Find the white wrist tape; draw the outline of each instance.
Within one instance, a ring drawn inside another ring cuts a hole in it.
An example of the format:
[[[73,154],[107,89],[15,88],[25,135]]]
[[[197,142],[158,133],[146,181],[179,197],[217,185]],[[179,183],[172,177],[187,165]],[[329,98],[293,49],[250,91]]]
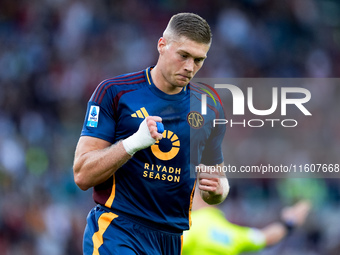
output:
[[[131,155],[140,150],[148,147],[152,145],[156,142],[156,140],[152,138],[148,127],[145,118],[141,124],[140,124],[139,128],[136,133],[125,139],[124,139],[122,143],[127,153]]]
[[[223,192],[222,197],[225,199],[228,195],[230,188],[229,183],[227,178],[221,178],[220,181],[220,183],[223,188]]]

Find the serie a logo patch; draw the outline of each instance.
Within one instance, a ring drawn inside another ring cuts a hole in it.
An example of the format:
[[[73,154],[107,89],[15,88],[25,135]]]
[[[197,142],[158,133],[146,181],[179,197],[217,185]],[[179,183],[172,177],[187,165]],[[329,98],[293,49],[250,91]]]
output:
[[[204,118],[201,113],[194,111],[190,112],[189,113],[187,116],[187,121],[191,128],[198,129],[202,127],[204,123]]]
[[[97,106],[92,105],[90,108],[88,117],[86,126],[89,127],[97,127],[98,125],[99,116],[100,108],[101,107]]]

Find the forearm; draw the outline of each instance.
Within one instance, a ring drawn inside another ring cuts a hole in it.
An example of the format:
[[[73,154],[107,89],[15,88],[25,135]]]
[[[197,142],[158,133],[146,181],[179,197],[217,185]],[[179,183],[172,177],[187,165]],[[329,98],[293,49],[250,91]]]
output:
[[[80,155],[76,155],[73,168],[74,172],[74,178],[76,183],[82,190],[86,190],[91,187],[95,186],[105,181],[109,178],[124,164],[132,157],[125,151],[121,141],[106,148],[89,151],[85,153]]]
[[[290,234],[295,228],[301,226],[305,221],[308,215],[311,208],[311,203],[306,200],[301,200],[292,206],[283,208],[281,212],[281,220],[270,224],[266,227],[261,230],[265,237],[267,245],[273,245],[282,240],[286,236]]]
[[[273,223],[272,223],[262,229],[261,230],[265,238],[266,242],[266,246],[270,246],[275,244],[282,240],[282,239],[286,236],[287,232],[286,228],[279,222],[275,222]]]
[[[162,134],[158,133],[156,121],[160,122],[162,118],[155,116],[149,116],[142,121],[137,132],[123,140],[113,145],[108,141],[93,137],[87,136],[83,136],[79,139],[75,154],[74,166],[73,169],[75,182],[80,188],[84,190],[102,183],[112,176],[117,170],[131,158],[134,153],[150,146],[158,140],[162,139]]]

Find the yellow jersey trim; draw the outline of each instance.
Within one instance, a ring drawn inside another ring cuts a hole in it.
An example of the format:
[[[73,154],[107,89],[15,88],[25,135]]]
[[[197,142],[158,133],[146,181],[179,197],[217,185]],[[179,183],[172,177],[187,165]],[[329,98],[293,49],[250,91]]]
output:
[[[149,72],[152,70],[149,68],[147,68],[146,71],[147,80],[150,86],[151,84],[151,79],[150,81],[151,73],[150,74],[150,78],[149,76]]]
[[[113,183],[111,192],[110,196],[106,202],[105,205],[106,207],[111,208],[111,206],[115,197],[115,175],[113,175]]]

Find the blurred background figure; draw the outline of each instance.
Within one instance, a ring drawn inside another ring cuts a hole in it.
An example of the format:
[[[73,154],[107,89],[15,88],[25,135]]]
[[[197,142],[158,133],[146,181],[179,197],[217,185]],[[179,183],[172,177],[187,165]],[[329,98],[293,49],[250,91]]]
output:
[[[311,205],[307,200],[300,201],[292,206],[283,208],[277,220],[260,229],[237,225],[230,222],[226,219],[224,213],[216,206],[210,206],[204,203],[196,192],[193,203],[192,222],[192,226],[190,230],[184,232],[183,239],[183,255],[198,254],[206,255],[221,254],[236,255],[245,252],[250,252],[259,251],[269,246],[275,245],[293,232],[298,227],[304,224],[309,213]]]

